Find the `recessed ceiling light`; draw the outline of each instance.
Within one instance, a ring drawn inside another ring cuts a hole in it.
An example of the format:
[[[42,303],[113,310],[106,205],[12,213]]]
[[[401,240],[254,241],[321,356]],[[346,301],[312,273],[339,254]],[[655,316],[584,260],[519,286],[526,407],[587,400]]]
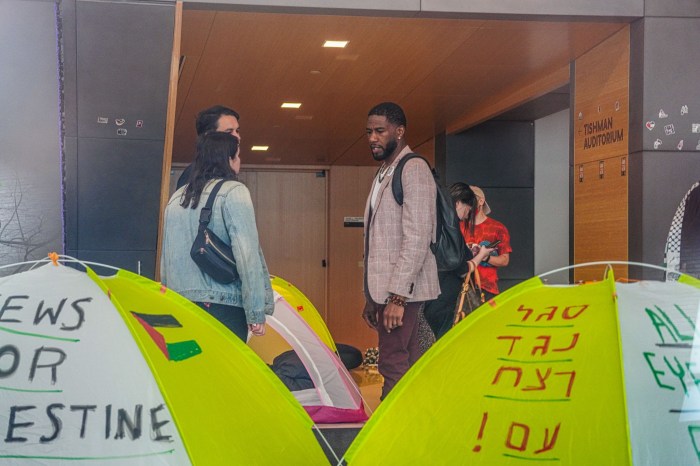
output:
[[[344,48],[350,42],[348,41],[342,41],[326,40],[323,46],[323,47],[340,48]]]
[[[298,102],[284,102],[283,104],[282,102],[281,108],[289,108],[296,109],[300,108],[302,104]]]
[[[259,145],[255,145],[251,147],[252,152],[253,151],[267,151],[269,148],[269,146],[265,145],[266,146]]]

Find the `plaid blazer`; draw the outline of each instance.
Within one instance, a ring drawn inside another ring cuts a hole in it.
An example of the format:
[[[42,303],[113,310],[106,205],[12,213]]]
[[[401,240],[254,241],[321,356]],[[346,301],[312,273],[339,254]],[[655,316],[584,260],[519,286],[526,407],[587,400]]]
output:
[[[366,204],[364,216],[364,290],[366,299],[382,305],[390,293],[406,297],[408,301],[425,301],[435,299],[440,293],[435,257],[430,250],[430,243],[435,240],[436,230],[436,188],[434,178],[427,164],[419,159],[410,159],[403,168],[402,179],[404,198],[403,206],[398,205],[394,199],[391,187],[393,176],[393,168],[389,169],[379,188],[374,209],[371,209],[371,190]],[[396,166],[401,158],[412,151],[407,146],[392,163],[392,167]]]

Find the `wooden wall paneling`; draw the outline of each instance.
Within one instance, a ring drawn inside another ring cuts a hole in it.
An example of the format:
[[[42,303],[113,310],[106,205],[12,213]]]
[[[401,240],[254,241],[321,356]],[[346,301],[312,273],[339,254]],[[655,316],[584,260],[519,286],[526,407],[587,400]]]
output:
[[[628,152],[629,107],[629,58],[630,54],[628,26],[576,61],[576,74],[574,124],[575,163],[583,163],[623,154]]]
[[[361,316],[365,301],[363,291],[363,229],[359,227],[344,227],[344,217],[362,217],[372,180],[376,172],[376,167],[333,166],[330,171],[329,248],[329,302],[327,323],[335,341],[352,345],[364,352],[365,348],[377,346],[377,334],[365,324]]]
[[[628,177],[620,175],[623,158],[628,172],[630,162],[628,143],[629,121],[629,26],[626,27],[578,59],[575,64],[574,129],[574,263],[580,263],[611,260],[627,260],[629,240],[628,221]],[[574,269],[574,281],[602,279],[604,266]],[[615,267],[616,278],[627,277],[627,267]],[[581,167],[583,171],[583,182],[579,182]],[[600,177],[601,168],[605,174]]]
[[[567,21],[511,21],[457,18],[415,18],[361,15],[330,15],[232,11],[193,8],[184,10],[182,54],[187,57],[182,73],[173,161],[190,162],[195,137],[193,122],[197,111],[219,102],[240,111],[244,144],[270,145],[269,152],[254,163],[268,165],[283,164],[306,165],[373,165],[364,142],[358,143],[368,108],[386,99],[401,103],[408,116],[409,134],[417,144],[456,125],[463,129],[567,83],[569,62],[623,27],[620,23]],[[392,54],[392,66],[376,66],[383,61],[378,44],[402,44]],[[322,42],[329,37],[341,37],[350,41],[346,49],[323,49]],[[303,102],[299,111],[280,110],[281,101],[296,100]],[[296,115],[307,119],[295,120]]]
[[[203,103],[194,103],[189,100],[190,89],[196,78],[197,73],[204,73],[208,71],[200,69],[200,61],[210,34],[211,28],[216,12],[208,10],[185,10],[183,16],[180,49],[177,59],[178,71],[176,78],[178,96],[175,113],[176,129],[174,136],[173,161],[190,163],[193,159],[194,143],[196,138],[195,121],[196,114],[203,109],[216,104],[225,102],[226,100]],[[179,61],[181,56],[185,57],[181,72],[179,72]]]
[[[415,151],[421,155],[427,160],[428,160],[432,167],[436,166],[435,165],[435,138],[432,138],[424,142],[416,144],[410,144],[410,147]]]
[[[175,122],[175,111],[178,93],[177,88],[178,62],[178,58],[180,54],[180,50],[182,23],[182,1],[178,1],[175,7],[175,11],[172,55],[171,60],[169,90],[167,108],[163,161],[162,164],[161,185],[160,208],[156,252],[155,271],[154,278],[160,281],[160,257],[162,245],[162,240],[164,217],[164,211],[170,196],[170,174],[172,158]]]
[[[270,273],[287,280],[303,292],[325,319],[327,278],[327,268],[321,264],[327,257],[326,227],[327,223],[326,184],[327,177],[318,175],[319,171],[310,171],[298,170],[294,171],[256,170],[242,169],[241,180],[249,187],[255,210],[260,241]]]
[[[628,181],[627,175],[621,176],[622,159],[624,158],[627,171],[629,160],[627,155],[580,164],[574,166],[574,204],[575,208],[574,225],[575,236],[574,255],[574,263],[605,261],[624,261],[628,259],[628,205],[627,201]],[[605,266],[592,266],[575,269],[575,281],[584,280],[602,280]],[[615,265],[614,270],[616,278],[627,277],[628,267]],[[579,182],[579,168],[583,166],[583,182]],[[600,178],[600,162],[604,163],[603,167],[604,175]]]
[[[497,94],[486,99],[473,107],[464,115],[447,126],[447,134],[457,133],[474,126],[504,112],[543,95],[569,83],[569,65],[563,66],[536,77],[531,76],[512,85]]]

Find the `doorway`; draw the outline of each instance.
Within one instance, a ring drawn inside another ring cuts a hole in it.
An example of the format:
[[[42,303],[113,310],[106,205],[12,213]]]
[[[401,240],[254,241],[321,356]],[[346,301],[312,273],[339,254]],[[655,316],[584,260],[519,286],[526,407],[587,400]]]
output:
[[[325,170],[295,170],[287,171],[259,168],[244,168],[238,177],[249,187],[255,211],[260,241],[270,273],[287,280],[303,292],[315,306],[321,315],[326,319],[327,275],[327,178]]]

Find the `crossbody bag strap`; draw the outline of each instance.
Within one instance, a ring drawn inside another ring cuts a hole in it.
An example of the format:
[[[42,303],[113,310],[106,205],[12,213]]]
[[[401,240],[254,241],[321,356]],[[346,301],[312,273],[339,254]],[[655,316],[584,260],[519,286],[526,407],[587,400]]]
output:
[[[221,187],[226,180],[222,179],[214,186],[210,194],[204,207],[200,210],[199,225],[199,230],[200,232],[205,230],[210,222],[212,209],[214,201]]]
[[[474,281],[479,293],[481,302],[484,303],[485,301],[485,296],[483,290],[481,286],[480,274],[476,265],[474,265]]]

